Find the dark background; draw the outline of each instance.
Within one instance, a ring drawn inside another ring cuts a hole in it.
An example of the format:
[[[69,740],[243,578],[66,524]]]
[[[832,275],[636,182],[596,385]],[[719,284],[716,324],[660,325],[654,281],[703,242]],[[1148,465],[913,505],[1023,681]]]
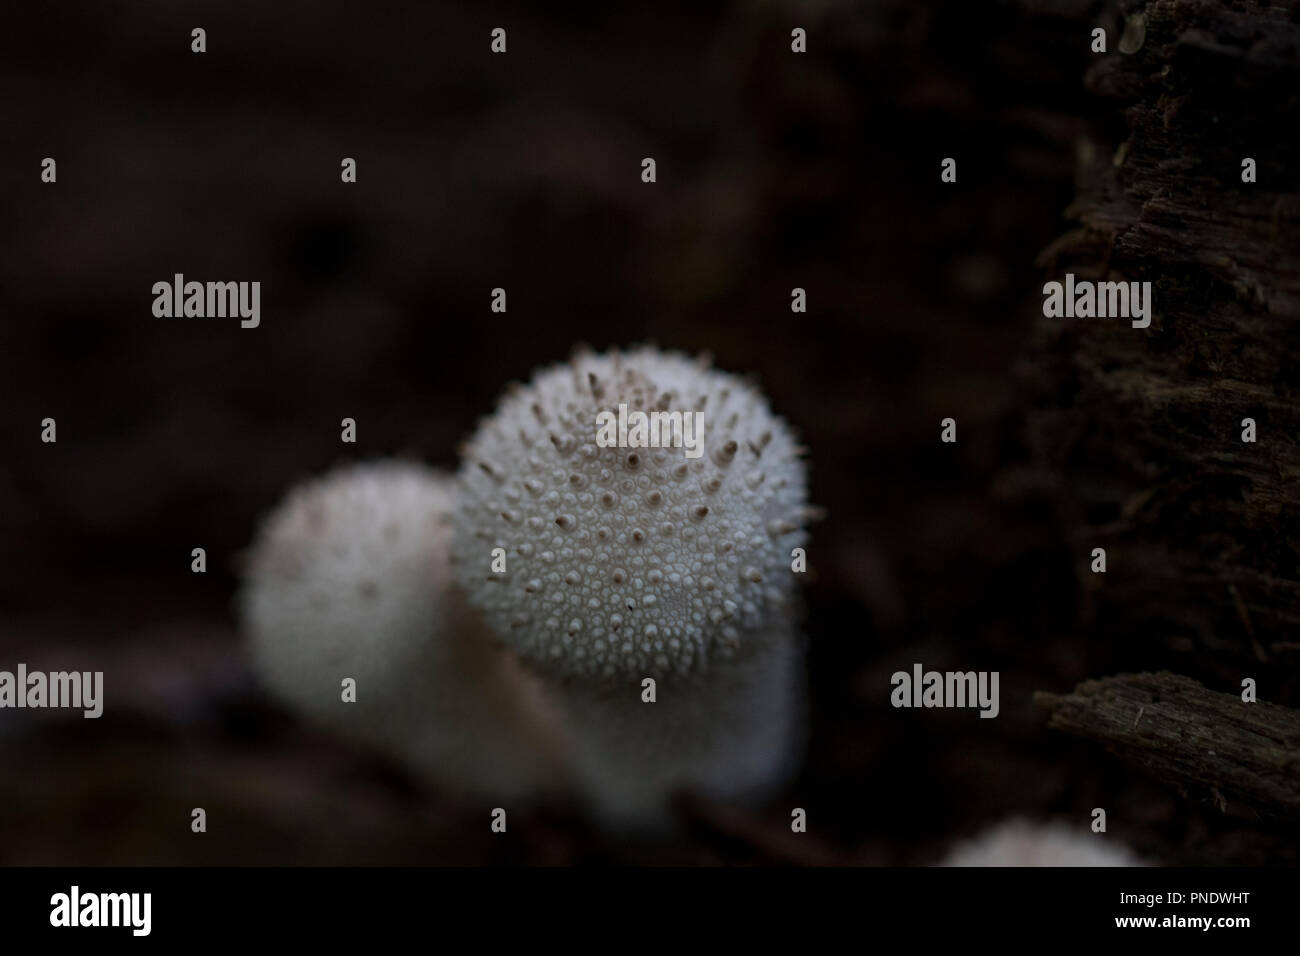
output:
[[[0,861],[7,863],[923,863],[984,825],[1016,813],[1086,825],[1092,807],[1107,808],[1110,836],[1163,863],[1295,863],[1295,829],[1152,779],[1091,744],[1048,730],[1030,695],[1125,670],[1172,669],[1232,694],[1251,675],[1270,701],[1296,704],[1297,530],[1292,511],[1236,516],[1242,488],[1181,460],[1179,450],[1214,441],[1241,450],[1230,425],[1190,437],[1174,412],[1096,402],[1080,355],[1090,335],[1105,340],[1111,368],[1178,351],[1193,327],[1213,338],[1219,285],[1158,287],[1153,329],[1080,328],[1041,318],[1041,282],[1062,275],[1061,238],[1075,235],[1089,167],[1128,137],[1133,115],[1090,78],[1089,29],[1120,23],[1115,4],[764,3],[540,4],[240,3],[10,5],[0,28],[0,372],[4,449],[0,480],[0,667],[104,669],[108,709],[98,722],[28,711],[0,714]],[[603,837],[559,807],[512,819],[508,840],[490,835],[483,810],[419,788],[401,769],[278,711],[251,682],[233,617],[240,556],[261,517],[292,484],[344,458],[408,454],[445,468],[506,382],[566,356],[577,341],[601,348],[644,341],[713,354],[720,369],[753,374],[811,448],[813,498],[829,515],[814,531],[808,599],[815,728],[809,760],[787,799],[763,813],[690,805],[682,834],[657,844]],[[889,674],[919,661],[928,668],[1000,670],[1002,715],[890,709]],[[261,280],[262,326],[244,331],[236,320],[153,318],[151,285],[178,272],[197,280]],[[1294,325],[1265,325],[1225,377],[1257,380],[1284,409],[1292,405]],[[1256,125],[1253,147],[1281,193],[1295,192],[1295,131]],[[1237,543],[1197,565],[1165,553],[1198,520]],[[1256,454],[1268,475],[1294,482],[1277,457],[1298,438],[1276,412]],[[1253,96],[1253,110],[1288,110],[1292,94],[1226,83],[1203,97]],[[1130,250],[1127,278],[1173,282]],[[810,834],[791,839],[788,806],[808,808]],[[1108,547],[1108,575],[1088,573],[1090,549]],[[791,27],[809,30],[809,54],[790,53]],[[358,445],[339,444],[342,417],[358,420]],[[494,26],[508,29],[508,54],[488,52]],[[939,182],[942,157],[958,158],[958,183]],[[958,419],[958,444],[939,443],[943,417]],[[207,808],[209,834],[189,832],[194,806]],[[208,573],[190,573],[190,549],[207,548]],[[40,183],[42,157],[58,160],[58,184]],[[488,311],[494,286],[507,288],[508,314]],[[807,289],[808,314],[789,312],[792,287]],[[58,419],[58,444],[40,444],[44,416]],[[357,158],[358,183],[340,183],[341,158]],[[658,183],[639,181],[643,156],[658,160]],[[1150,498],[1169,506],[1150,520],[1132,520]],[[208,53],[189,52],[194,26],[207,29]],[[1154,420],[1177,448],[1141,436]],[[1294,226],[1277,239],[1295,256]]]

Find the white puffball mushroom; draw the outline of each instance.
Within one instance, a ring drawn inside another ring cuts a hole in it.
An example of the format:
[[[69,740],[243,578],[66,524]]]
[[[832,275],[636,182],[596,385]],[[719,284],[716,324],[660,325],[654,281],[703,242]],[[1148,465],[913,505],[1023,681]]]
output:
[[[466,447],[460,475],[466,494],[456,517],[458,566],[466,591],[499,635],[540,667],[567,678],[689,675],[711,659],[733,655],[754,634],[788,612],[794,586],[790,551],[805,542],[806,484],[802,453],[789,429],[751,384],[679,354],[640,349],[628,353],[580,354],[571,362],[540,371],[527,387],[512,389]],[[625,403],[630,410],[704,412],[703,453],[691,460],[683,448],[598,447],[597,414]],[[507,574],[486,574],[488,555],[497,546],[509,552]]]
[[[454,486],[450,477],[408,461],[381,461],[341,466],[292,490],[263,523],[250,553],[240,607],[257,677],[280,699],[304,716],[391,752],[418,773],[467,794],[526,800],[551,791],[560,754],[554,738],[556,720],[547,710],[536,680],[488,633],[465,602],[449,567]],[[355,702],[344,702],[342,683],[347,677],[356,681]]]
[[[1146,865],[1127,847],[1104,834],[1093,833],[1087,826],[1072,828],[1059,823],[1037,824],[1025,820],[1013,819],[998,824],[955,846],[938,865],[953,867],[1130,867]]]
[[[540,370],[528,385],[512,387],[462,451],[461,506],[456,515],[456,569],[470,599],[496,633],[549,678],[566,715],[578,781],[597,813],[612,822],[660,823],[672,789],[682,786],[737,799],[767,790],[794,765],[802,703],[802,651],[796,648],[796,587],[790,552],[807,541],[805,451],[753,384],[681,354],[639,347],[628,352],[576,353],[571,361]],[[660,436],[660,447],[602,447],[598,414],[618,414],[622,404],[628,412],[679,414],[688,430]],[[508,572],[494,575],[485,570],[493,548],[508,552]],[[703,414],[698,457],[687,456],[695,433],[689,429],[695,411]],[[657,680],[657,702],[641,702],[641,680]]]

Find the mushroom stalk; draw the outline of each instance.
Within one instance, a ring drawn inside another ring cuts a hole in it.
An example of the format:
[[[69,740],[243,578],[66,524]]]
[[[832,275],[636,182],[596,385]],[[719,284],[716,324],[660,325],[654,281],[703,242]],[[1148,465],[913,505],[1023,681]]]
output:
[[[797,768],[806,740],[804,665],[800,637],[789,630],[768,635],[752,650],[702,673],[668,678],[656,685],[654,703],[645,702],[646,689],[639,683],[616,682],[611,686],[567,684],[558,698],[572,745],[570,754],[576,794],[595,818],[608,825],[661,829],[671,824],[670,797],[681,790],[732,803],[759,804],[775,796]]]

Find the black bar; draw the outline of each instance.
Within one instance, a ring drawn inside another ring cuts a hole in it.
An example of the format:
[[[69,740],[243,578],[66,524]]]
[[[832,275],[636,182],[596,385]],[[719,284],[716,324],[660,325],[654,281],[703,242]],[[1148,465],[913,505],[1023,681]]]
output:
[[[629,941],[635,937],[682,940],[697,927],[742,937],[787,930],[818,936],[838,932],[863,943],[897,936],[927,943],[944,940],[1024,943],[1097,939],[1155,942],[1199,936],[1229,945],[1259,931],[1272,935],[1294,925],[1294,871],[1225,869],[653,869],[73,868],[11,868],[0,871],[0,914],[7,941],[76,939],[80,944],[144,938],[177,944],[292,939],[296,945],[337,946],[343,940],[374,941],[407,935],[435,948],[522,933],[535,939],[600,938]],[[56,894],[68,895],[75,884],[84,907],[86,894],[149,893],[149,934],[137,938],[132,927],[53,927]],[[1189,926],[1170,921],[1248,919],[1249,926]],[[1150,918],[1155,925],[1118,925],[1118,920]]]

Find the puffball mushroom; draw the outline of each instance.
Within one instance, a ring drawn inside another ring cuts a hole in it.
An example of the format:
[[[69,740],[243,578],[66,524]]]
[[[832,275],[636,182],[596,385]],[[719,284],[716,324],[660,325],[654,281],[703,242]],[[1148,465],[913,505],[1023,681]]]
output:
[[[264,522],[251,550],[241,608],[257,676],[287,705],[310,718],[389,751],[418,772],[466,793],[519,801],[547,792],[554,783],[560,753],[537,681],[484,630],[457,587],[449,567],[454,486],[450,477],[411,462],[384,461],[343,466],[292,490]],[[343,679],[356,680],[355,702],[343,701]]]
[[[801,446],[754,385],[681,354],[640,347],[627,353],[579,351],[571,361],[539,371],[528,385],[512,387],[462,451],[460,507],[456,514],[456,574],[493,631],[546,676],[564,712],[579,788],[600,815],[615,823],[663,823],[671,791],[688,786],[727,800],[765,795],[794,767],[802,741],[802,651],[798,644],[792,550],[806,542],[806,479]],[[697,458],[661,438],[660,447],[601,447],[599,413],[618,414],[624,412],[703,413],[702,444]],[[507,556],[504,572],[491,571],[488,557],[499,547]],[[656,680],[655,703],[641,700],[645,678]]]
[[[957,845],[938,865],[956,867],[1129,867],[1146,865],[1125,846],[1102,834],[1096,834],[1085,828],[1071,828],[1059,823],[1035,824],[1024,820],[1012,819],[983,831],[970,840]]]

